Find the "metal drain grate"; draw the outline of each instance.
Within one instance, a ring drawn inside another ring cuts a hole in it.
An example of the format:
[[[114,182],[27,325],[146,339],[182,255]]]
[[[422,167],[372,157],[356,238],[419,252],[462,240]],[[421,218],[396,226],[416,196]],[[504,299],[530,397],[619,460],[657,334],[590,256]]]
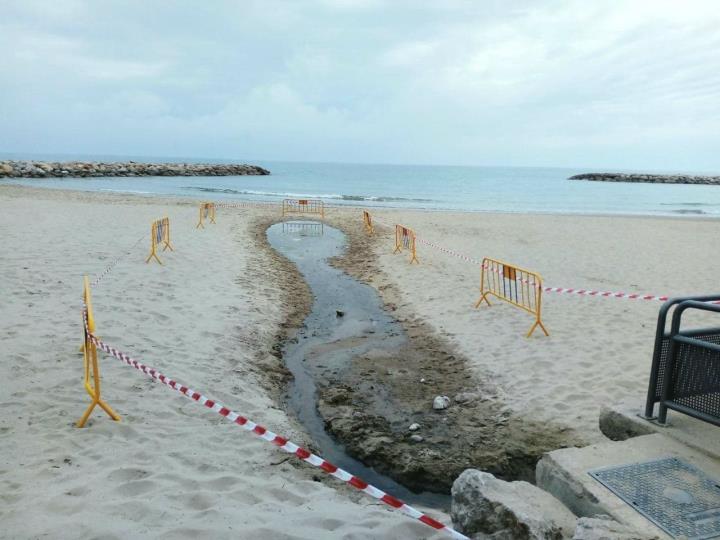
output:
[[[698,469],[676,458],[667,458],[652,461],[589,471],[590,475],[635,509],[673,537],[685,537],[689,540],[702,540],[720,537],[720,482],[710,478]]]

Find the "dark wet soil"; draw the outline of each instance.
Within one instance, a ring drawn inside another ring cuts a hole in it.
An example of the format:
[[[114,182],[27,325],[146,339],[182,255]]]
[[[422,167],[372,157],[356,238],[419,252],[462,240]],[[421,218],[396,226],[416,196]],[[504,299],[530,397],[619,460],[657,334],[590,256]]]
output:
[[[299,234],[302,228],[277,225],[267,230],[270,243],[298,266],[314,298],[313,308],[295,338],[283,344],[282,356],[293,377],[288,388],[288,404],[309,432],[321,452],[333,462],[399,496],[437,506],[446,506],[446,500],[414,497],[394,482],[412,491],[448,494],[454,479],[466,468],[479,468],[507,480],[521,479],[533,482],[535,464],[543,452],[577,443],[565,429],[513,416],[498,399],[491,381],[478,381],[467,367],[467,360],[455,352],[419,320],[398,322],[392,315],[394,305],[385,305],[375,290],[360,282],[375,270],[370,245],[373,240],[349,229],[347,236],[332,227],[324,226],[320,236],[316,227]],[[433,398],[442,395],[451,398],[448,409],[433,410]],[[418,430],[410,431],[411,424],[419,424]]]

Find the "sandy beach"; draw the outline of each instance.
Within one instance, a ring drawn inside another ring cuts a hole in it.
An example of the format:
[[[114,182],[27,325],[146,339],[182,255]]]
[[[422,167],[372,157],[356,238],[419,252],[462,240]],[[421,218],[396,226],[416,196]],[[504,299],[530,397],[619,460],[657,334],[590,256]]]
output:
[[[97,333],[102,339],[294,441],[312,446],[299,423],[286,412],[282,399],[287,375],[277,351],[279,342],[293,332],[309,309],[310,296],[296,269],[264,242],[263,228],[280,218],[278,208],[219,209],[217,224],[196,231],[197,201],[2,186],[0,285],[0,389],[0,518],[5,538],[441,538],[432,530],[346,487],[111,358],[102,356],[103,396],[123,418],[115,423],[97,410],[85,430],[73,427],[89,401],[82,388],[80,297],[84,273],[93,278],[118,256],[126,254],[93,291]],[[492,401],[515,417],[551,424],[567,433],[567,441],[592,443],[604,439],[597,427],[599,406],[625,399],[644,399],[659,302],[545,294],[543,319],[551,337],[523,337],[533,320],[528,314],[499,303],[474,310],[479,294],[479,267],[419,243],[419,265],[409,265],[407,254],[393,255],[391,231],[380,228],[373,239],[365,239],[358,209],[328,210],[328,221],[368,248],[338,264],[377,289],[388,307],[407,328],[418,326],[452,348],[474,376],[467,388],[493,388]],[[421,238],[479,259],[488,255],[539,271],[549,286],[675,295],[714,292],[717,221],[688,219],[463,213],[383,210],[376,213],[381,220],[413,227]],[[160,255],[165,265],[146,264],[150,221],[166,215],[171,219],[174,250]],[[450,523],[440,511],[431,515]]]

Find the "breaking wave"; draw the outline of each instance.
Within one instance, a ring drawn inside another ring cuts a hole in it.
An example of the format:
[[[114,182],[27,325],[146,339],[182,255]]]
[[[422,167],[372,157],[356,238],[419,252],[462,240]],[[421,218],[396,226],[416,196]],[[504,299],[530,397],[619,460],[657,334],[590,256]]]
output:
[[[352,195],[332,194],[312,194],[281,192],[273,192],[250,190],[237,190],[230,188],[220,188],[197,186],[187,186],[183,188],[193,190],[210,193],[218,193],[234,195],[246,195],[270,197],[293,198],[311,198],[350,201],[361,202],[365,201],[376,202],[422,202],[426,203],[437,202],[432,199],[379,196]]]

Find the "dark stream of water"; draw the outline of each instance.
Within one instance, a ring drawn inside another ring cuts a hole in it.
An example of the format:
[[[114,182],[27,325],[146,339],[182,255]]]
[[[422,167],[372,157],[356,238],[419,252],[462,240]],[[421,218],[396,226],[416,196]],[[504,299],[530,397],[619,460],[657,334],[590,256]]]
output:
[[[407,338],[401,325],[384,310],[382,301],[373,288],[358,281],[328,264],[328,259],[342,254],[346,246],[345,236],[341,231],[318,222],[292,221],[275,224],[266,231],[271,246],[296,264],[310,288],[314,298],[311,312],[298,332],[296,340],[290,340],[283,348],[284,361],[294,377],[289,389],[289,405],[312,438],[325,459],[385,491],[408,502],[447,509],[449,501],[448,496],[429,492],[414,493],[390,478],[346,455],[344,447],[326,433],[323,420],[317,410],[317,396],[315,378],[319,370],[330,369],[337,372],[347,368],[356,356],[377,349],[391,350],[403,345]]]

